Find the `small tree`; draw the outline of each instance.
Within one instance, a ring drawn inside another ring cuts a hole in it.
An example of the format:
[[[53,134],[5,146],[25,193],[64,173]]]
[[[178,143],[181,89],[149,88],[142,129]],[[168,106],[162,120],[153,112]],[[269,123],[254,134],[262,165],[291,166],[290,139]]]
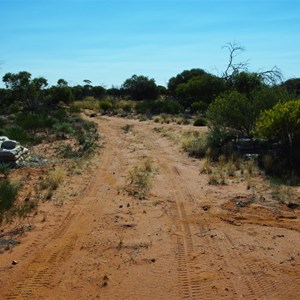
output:
[[[61,87],[68,86],[68,82],[67,81],[63,79],[59,79],[57,82],[57,86]]]
[[[17,101],[21,103],[27,109],[31,111],[35,110],[40,106],[42,101],[44,97],[44,90],[46,86],[47,88],[48,83],[46,79],[42,77],[31,79],[31,74],[25,71],[14,74],[15,73],[6,73],[3,77],[3,81],[5,84],[6,88],[11,90],[11,98],[12,96],[11,102]]]
[[[158,98],[159,94],[159,90],[156,84],[154,79],[149,79],[148,77],[142,76],[133,75],[132,77],[128,79],[123,83],[122,88],[124,91],[124,93],[131,97],[134,100],[155,100]]]
[[[186,83],[191,79],[195,77],[202,76],[206,74],[207,74],[203,69],[195,68],[196,69],[186,70],[185,70],[179,74],[174,77],[170,78],[169,82],[168,83],[168,92],[170,96],[176,97],[176,90],[179,85]]]
[[[225,85],[223,79],[213,75],[209,74],[203,74],[205,75],[193,77],[186,82],[178,85],[176,89],[176,97],[181,104],[186,107],[190,107],[193,102],[200,101],[208,106],[213,100],[225,90]]]

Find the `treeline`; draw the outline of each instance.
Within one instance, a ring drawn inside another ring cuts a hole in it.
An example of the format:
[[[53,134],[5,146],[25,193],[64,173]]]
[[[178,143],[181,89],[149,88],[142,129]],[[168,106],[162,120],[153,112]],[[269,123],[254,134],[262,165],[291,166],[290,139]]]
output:
[[[214,147],[219,149],[224,148],[227,142],[239,136],[255,137],[266,141],[280,150],[272,154],[272,162],[268,169],[269,173],[278,174],[287,169],[299,175],[300,163],[300,97],[300,78],[290,79],[283,82],[277,68],[264,72],[250,72],[243,68],[230,62],[222,76],[217,76],[200,69],[186,70],[169,79],[167,87],[156,85],[155,80],[142,75],[134,75],[130,78],[126,79],[120,87],[106,88],[102,86],[94,86],[90,80],[84,80],[83,85],[69,86],[67,81],[60,78],[55,86],[49,86],[47,79],[42,77],[32,78],[30,72],[8,73],[2,77],[6,88],[0,89],[0,102],[2,115],[20,111],[35,115],[40,112],[46,113],[64,105],[71,107],[75,101],[87,101],[91,99],[100,103],[100,107],[106,113],[116,108],[121,109],[126,113],[142,113],[150,116],[163,113],[200,116],[210,128]],[[128,100],[135,100],[134,105]],[[229,53],[234,54],[234,49]]]
[[[119,87],[106,88],[102,86],[93,86],[91,80],[84,80],[84,85],[69,86],[67,81],[63,79],[59,79],[56,85],[49,87],[47,79],[42,77],[32,78],[30,73],[25,71],[17,73],[8,73],[4,75],[2,79],[6,88],[0,89],[0,97],[1,111],[18,108],[29,111],[34,111],[43,106],[56,106],[61,102],[66,104],[70,104],[75,101],[84,100],[88,97],[92,97],[99,100],[107,100],[114,102],[119,100],[152,101],[158,100],[167,101],[172,101],[175,108],[174,113],[182,112],[187,110],[193,113],[205,113],[210,105],[217,99],[237,99],[246,98],[243,100],[254,103],[258,111],[269,108],[279,101],[284,101],[299,98],[300,90],[300,78],[290,79],[284,82],[270,84],[263,73],[253,73],[244,71],[232,73],[229,77],[219,77],[209,73],[201,69],[186,70],[170,79],[166,87],[157,85],[154,80],[142,75],[134,75],[128,79]],[[248,132],[253,126],[250,124],[240,130]],[[153,105],[149,109],[157,110]]]

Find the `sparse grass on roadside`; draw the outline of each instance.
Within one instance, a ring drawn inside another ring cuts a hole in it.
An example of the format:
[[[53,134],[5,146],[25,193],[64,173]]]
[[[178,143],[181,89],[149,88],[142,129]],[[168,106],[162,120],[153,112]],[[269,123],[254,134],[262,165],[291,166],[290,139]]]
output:
[[[13,210],[12,214],[18,217],[20,223],[24,220],[26,219],[29,226],[32,223],[30,222],[32,215],[33,212],[35,212],[38,206],[38,202],[36,201],[26,201],[15,206]]]
[[[223,174],[222,170],[215,169],[209,176],[208,180],[208,184],[211,185],[223,185],[227,184],[225,182],[224,172]]]
[[[126,189],[129,194],[134,196],[140,199],[145,199],[147,194],[149,191],[151,187],[153,174],[154,174],[154,169],[151,161],[148,157],[140,166],[135,166],[129,173],[128,177],[129,183]]]
[[[245,161],[238,157],[232,157],[228,159],[223,155],[220,155],[217,161],[212,161],[209,156],[206,156],[205,159],[200,168],[200,174],[208,174],[208,183],[215,185],[222,185],[229,181],[235,180],[238,182],[242,181],[246,181],[247,185],[247,189],[251,188],[250,182],[252,177],[256,176],[258,173],[258,168],[255,164],[254,161],[250,160]]]
[[[78,109],[82,110],[83,109],[87,109],[97,111],[100,109],[100,104],[98,100],[93,98],[94,97],[87,97],[87,98],[81,101],[74,101],[73,105],[72,106],[77,108]]]
[[[40,188],[43,190],[47,189],[48,191],[52,191],[56,190],[63,181],[64,177],[64,172],[60,169],[56,169],[58,170],[50,171],[48,174],[41,182],[40,184]]]
[[[130,124],[126,124],[126,125],[122,127],[122,130],[126,133],[127,133],[131,132],[134,126],[135,125]]]
[[[286,185],[278,184],[271,182],[270,186],[272,193],[271,191],[272,198],[278,202],[278,203],[283,204],[290,205],[290,203],[298,202],[296,200],[297,198],[295,193],[291,187]],[[300,208],[300,204],[299,202],[299,206]]]

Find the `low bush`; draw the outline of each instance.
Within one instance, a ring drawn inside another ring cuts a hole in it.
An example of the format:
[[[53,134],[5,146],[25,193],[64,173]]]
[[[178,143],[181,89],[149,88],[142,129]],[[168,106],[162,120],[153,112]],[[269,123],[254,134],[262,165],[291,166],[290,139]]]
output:
[[[182,106],[177,102],[175,101],[167,100],[161,101],[163,100],[159,100],[155,101],[145,101],[141,102],[136,105],[136,109],[137,113],[144,114],[150,113],[155,115],[160,114],[172,114],[172,115],[181,113],[183,110]]]
[[[189,155],[194,157],[201,158],[205,156],[207,152],[207,143],[205,139],[198,138],[191,142],[187,147],[187,151],[189,154]]]
[[[73,105],[71,105],[69,109],[69,112],[72,113],[80,113],[81,112],[81,108],[77,106]]]
[[[194,120],[193,125],[196,126],[206,126],[206,122],[205,118],[202,117],[198,117]]]
[[[206,140],[207,144],[207,155],[209,155],[212,160],[216,160],[218,159],[220,155],[225,155],[226,159],[227,158],[231,157],[234,153],[234,147],[232,141],[236,136],[234,132],[229,130],[223,129],[215,126],[209,129],[211,130],[208,132]]]
[[[94,99],[89,98],[81,101],[74,101],[73,106],[78,108],[81,109],[87,109],[91,110],[98,111],[100,107],[99,106],[99,101]]]
[[[54,123],[54,119],[51,117],[44,114],[30,113],[18,113],[15,120],[16,124],[25,130],[29,130],[36,131],[40,129],[50,128],[52,127]]]
[[[10,166],[8,165],[10,164],[4,163],[0,163],[0,174],[3,174],[5,178],[7,178],[11,170]]]
[[[58,122],[53,125],[53,129],[57,132],[60,132],[68,134],[73,133],[74,133],[74,129],[73,129],[71,124],[68,122]]]
[[[278,103],[271,109],[263,111],[258,118],[256,125],[255,135],[269,141],[270,144],[275,143],[279,146],[270,155],[273,157],[264,157],[260,163],[264,167],[268,174],[277,176],[288,179],[290,177],[300,177],[300,154],[299,150],[300,144],[300,100],[287,101],[289,102]]]
[[[100,102],[99,100],[99,105],[100,109],[104,111],[105,112],[107,112],[113,108],[113,106],[111,102],[107,100],[101,100]]]
[[[17,125],[13,125],[6,127],[4,130],[4,134],[13,140],[17,140],[18,142],[26,144],[27,143],[29,143],[33,141],[33,137],[29,135],[29,133],[19,126]]]
[[[7,210],[11,209],[16,199],[18,192],[18,185],[11,183],[6,179],[7,180],[0,181],[0,221],[2,221],[3,215]]]

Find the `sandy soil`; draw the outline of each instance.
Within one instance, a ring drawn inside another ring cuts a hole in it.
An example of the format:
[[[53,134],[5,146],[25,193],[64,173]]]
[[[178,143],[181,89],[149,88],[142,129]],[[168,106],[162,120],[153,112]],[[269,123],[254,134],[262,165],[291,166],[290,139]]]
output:
[[[207,175],[199,173],[199,160],[192,159],[180,151],[179,147],[152,129],[158,124],[110,117],[99,117],[92,119],[98,123],[101,134],[104,138],[102,147],[82,174],[67,177],[55,196],[55,200],[42,203],[33,222],[32,230],[24,233],[20,238],[20,244],[0,255],[0,299],[201,299],[300,299],[300,210],[286,207],[260,195],[265,200],[247,205],[236,205],[252,195],[245,182],[234,183],[222,186],[208,185]],[[128,172],[146,158],[150,158],[156,171],[153,177],[151,190],[145,199],[139,199],[127,194]],[[126,134],[122,127],[127,124],[135,125]],[[39,173],[43,170],[30,170]],[[18,264],[12,265],[14,259]]]

